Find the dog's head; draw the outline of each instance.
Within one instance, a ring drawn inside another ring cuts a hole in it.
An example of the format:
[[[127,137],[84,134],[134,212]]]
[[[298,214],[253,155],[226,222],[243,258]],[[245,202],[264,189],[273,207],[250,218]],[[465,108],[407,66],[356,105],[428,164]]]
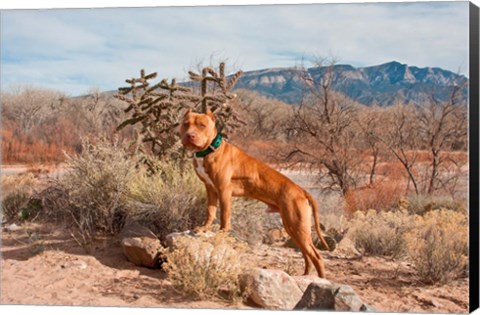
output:
[[[194,113],[189,109],[183,116],[180,122],[180,135],[182,143],[187,149],[197,152],[207,149],[216,136],[217,134],[215,123],[215,118],[212,112],[210,111],[206,114]]]

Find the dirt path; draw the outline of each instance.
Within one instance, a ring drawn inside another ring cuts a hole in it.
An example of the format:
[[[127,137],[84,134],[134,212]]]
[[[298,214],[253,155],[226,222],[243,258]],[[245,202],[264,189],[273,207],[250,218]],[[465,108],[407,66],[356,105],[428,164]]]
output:
[[[39,225],[31,224],[14,231],[4,230],[2,234],[1,285],[0,303],[5,304],[74,305],[91,306],[120,306],[186,308],[250,308],[241,304],[231,305],[221,301],[196,301],[175,291],[163,272],[135,266],[126,260],[117,239],[109,239],[97,244],[90,254],[71,239],[66,231],[52,225]],[[418,282],[410,265],[379,258],[344,259],[333,254],[324,253],[329,279],[335,282],[346,283],[352,286],[366,303],[383,312],[447,312],[460,313],[467,312],[468,304],[468,279],[462,279],[443,286],[425,286]],[[252,250],[249,256],[260,267],[275,268],[292,271],[296,274],[301,274],[303,270],[303,259],[300,253],[292,249],[281,247],[262,245]]]

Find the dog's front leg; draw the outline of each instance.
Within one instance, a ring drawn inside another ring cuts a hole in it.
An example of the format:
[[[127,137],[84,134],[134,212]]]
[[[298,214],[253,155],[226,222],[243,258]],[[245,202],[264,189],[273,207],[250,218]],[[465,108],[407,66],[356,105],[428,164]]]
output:
[[[226,185],[219,189],[220,206],[221,212],[221,222],[220,226],[221,230],[225,231],[226,232],[230,230],[231,228],[231,205],[232,193],[232,189],[231,185]]]
[[[208,231],[216,217],[216,213],[218,200],[218,196],[217,193],[214,188],[210,187],[209,185],[205,185],[207,194],[207,217],[203,226],[199,226],[194,229],[195,232],[203,232]]]

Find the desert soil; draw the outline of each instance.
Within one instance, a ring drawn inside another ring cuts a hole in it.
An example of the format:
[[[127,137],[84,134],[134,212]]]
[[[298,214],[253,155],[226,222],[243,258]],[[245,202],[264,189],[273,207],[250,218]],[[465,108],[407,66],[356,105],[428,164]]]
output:
[[[220,300],[212,301],[196,300],[175,291],[164,272],[135,266],[125,259],[118,239],[110,238],[97,243],[89,254],[73,240],[66,229],[52,224],[37,224],[29,223],[14,231],[3,228],[1,252],[1,289],[0,300],[1,304],[69,305],[96,306],[116,306],[190,308],[252,308],[240,303],[233,305]],[[334,282],[350,284],[363,300],[378,311],[390,312],[466,313],[468,308],[468,279],[460,279],[441,286],[431,286],[422,284],[416,276],[412,266],[404,262],[375,257],[348,258],[334,251],[330,253],[323,252],[327,271],[327,278]],[[303,273],[303,259],[300,253],[293,249],[275,245],[260,245],[250,250],[249,257],[259,267],[285,270],[298,274]]]

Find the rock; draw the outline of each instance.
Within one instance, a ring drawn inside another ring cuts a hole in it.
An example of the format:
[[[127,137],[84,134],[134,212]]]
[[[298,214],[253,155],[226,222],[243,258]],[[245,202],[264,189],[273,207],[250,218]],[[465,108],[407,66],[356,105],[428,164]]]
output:
[[[216,235],[215,234],[215,233],[210,231],[206,232],[198,233],[194,233],[193,231],[187,230],[188,231],[170,233],[165,237],[165,241],[166,245],[170,250],[174,250],[176,248],[175,243],[177,240],[183,237],[198,238],[210,238]]]
[[[336,311],[350,311],[357,312],[361,310],[364,304],[355,292],[351,286],[345,285],[334,285],[333,290],[334,288],[334,307]]]
[[[193,235],[194,235],[192,231],[186,230],[188,231],[180,232],[176,232],[168,234],[165,238],[165,244],[168,249],[173,250],[176,248],[175,245],[175,241],[180,237],[193,237]]]
[[[360,257],[361,253],[357,250],[353,241],[349,238],[348,237],[344,237],[337,245],[336,249],[336,253],[340,254],[344,257],[347,258],[351,258]]]
[[[242,295],[261,307],[268,309],[285,310],[292,310],[302,296],[302,292],[299,288],[295,280],[286,273],[279,270],[270,270],[257,268],[255,269],[251,269],[243,273],[239,277],[239,282]]]
[[[86,269],[88,266],[89,265],[85,262],[81,260],[78,260],[74,261],[69,261],[61,265],[61,268],[75,268],[75,267],[79,269]]]
[[[14,223],[12,224],[11,224],[5,227],[5,230],[11,232],[13,232],[21,229],[21,227],[20,227]]]
[[[326,234],[332,237],[337,243],[341,241],[345,235],[345,233],[344,231],[340,232],[336,229],[332,227],[327,230]]]
[[[292,277],[295,281],[302,292],[303,293],[305,292],[308,287],[311,283],[315,283],[327,285],[331,285],[332,284],[329,280],[322,278],[317,277],[319,276],[311,275],[308,275],[304,276],[294,276]]]
[[[125,227],[120,234],[122,238],[121,245],[122,243],[123,250],[128,260],[138,266],[142,266],[150,268],[159,268],[164,259],[162,254],[165,249],[163,247],[159,239],[155,235],[155,234],[148,229],[136,223],[134,223]]]
[[[363,304],[360,309],[360,311],[365,312],[377,312],[377,310],[373,308],[372,307],[367,305],[368,304]]]
[[[305,291],[303,295],[294,308],[296,310],[333,310],[334,308],[335,302],[331,284],[321,283],[312,282]]]
[[[322,251],[326,251],[327,250],[331,251],[335,250],[337,243],[334,238],[328,235],[323,235],[323,237],[329,247],[328,250],[324,245],[320,240],[316,234],[315,234],[313,239],[314,243],[314,244],[317,248],[318,249]]]
[[[274,244],[280,242],[285,242],[289,237],[287,233],[284,228],[275,228],[268,230],[265,237],[264,238],[264,243],[269,244]]]

